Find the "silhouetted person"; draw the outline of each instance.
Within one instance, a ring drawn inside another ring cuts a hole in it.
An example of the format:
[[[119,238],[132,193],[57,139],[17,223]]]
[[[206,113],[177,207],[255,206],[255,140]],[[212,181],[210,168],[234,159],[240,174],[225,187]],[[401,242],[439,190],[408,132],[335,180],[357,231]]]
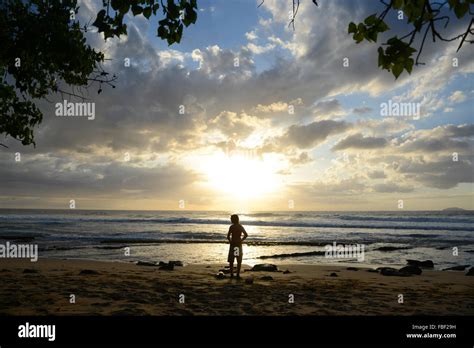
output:
[[[230,269],[231,278],[233,278],[233,266],[234,258],[237,258],[237,278],[240,278],[240,272],[243,254],[242,249],[242,243],[248,236],[248,235],[243,226],[239,223],[239,219],[238,215],[234,214],[231,218],[232,225],[229,227],[229,231],[227,237],[230,243],[228,258]]]

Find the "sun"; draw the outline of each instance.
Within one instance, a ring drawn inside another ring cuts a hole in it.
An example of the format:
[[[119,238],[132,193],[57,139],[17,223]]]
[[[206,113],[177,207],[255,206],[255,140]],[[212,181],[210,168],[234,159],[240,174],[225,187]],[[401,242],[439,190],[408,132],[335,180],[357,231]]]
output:
[[[279,182],[277,173],[278,162],[269,158],[260,158],[238,154],[236,155],[228,155],[223,153],[219,153],[204,159],[201,163],[201,167],[204,173],[207,177],[208,184],[213,188],[221,193],[225,193],[232,197],[242,199],[248,199],[260,197],[265,194],[273,192],[277,190],[279,186]]]

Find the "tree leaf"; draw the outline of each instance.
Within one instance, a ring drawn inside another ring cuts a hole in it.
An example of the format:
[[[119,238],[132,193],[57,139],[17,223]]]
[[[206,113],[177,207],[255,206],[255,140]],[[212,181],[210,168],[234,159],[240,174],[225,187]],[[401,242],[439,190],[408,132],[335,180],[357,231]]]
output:
[[[460,3],[454,7],[454,11],[458,19],[462,18],[467,12],[469,9],[469,4],[466,2],[462,3]]]
[[[356,33],[357,29],[357,27],[355,23],[351,22],[350,22],[348,26],[348,33]]]
[[[143,10],[143,14],[148,20],[150,17],[152,12],[152,8],[150,7],[148,7]]]
[[[371,15],[364,20],[364,22],[365,24],[370,26],[375,24],[377,22],[377,18],[376,14],[373,14]]]
[[[392,65],[392,72],[396,79],[397,79],[402,72],[403,70],[403,65],[399,63]]]
[[[140,6],[136,5],[132,5],[132,12],[134,16],[136,16],[142,13],[143,12],[143,8]]]

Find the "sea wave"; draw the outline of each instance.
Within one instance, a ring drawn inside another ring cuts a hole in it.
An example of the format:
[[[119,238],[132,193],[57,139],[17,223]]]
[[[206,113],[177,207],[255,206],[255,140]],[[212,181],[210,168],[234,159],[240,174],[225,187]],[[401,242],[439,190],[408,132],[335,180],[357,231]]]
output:
[[[333,221],[329,222],[311,221],[296,221],[292,220],[278,221],[256,220],[251,220],[247,221],[242,221],[242,225],[253,226],[276,227],[324,228],[355,229],[401,230],[443,231],[474,231],[474,225],[471,220],[469,224],[462,225],[458,224],[430,225],[425,222],[422,224],[413,223],[408,225],[402,223],[408,222],[399,220],[387,221],[394,223],[390,224],[368,223],[354,221],[354,223],[349,223]],[[126,217],[122,218],[88,218],[81,217],[73,218],[69,217],[67,218],[55,219],[47,218],[31,219],[27,222],[46,225],[51,225],[75,223],[119,223],[142,224],[170,224],[229,225],[228,219],[219,219],[211,218],[207,219],[180,217],[158,218],[130,218]],[[373,220],[377,222],[383,222],[383,220]],[[23,223],[27,221],[23,218]]]
[[[250,217],[270,217],[281,216],[281,214],[275,213],[249,213],[245,214],[242,214],[242,215]]]
[[[405,222],[428,223],[473,223],[474,221],[473,217],[468,217],[464,218],[460,217],[455,218],[451,217],[432,217],[424,216],[426,217],[404,216],[398,216],[394,217],[390,216],[383,216],[379,217],[375,216],[358,216],[346,215],[337,216],[339,219],[347,221],[379,221],[383,222],[387,221],[392,222]]]
[[[215,239],[199,239],[195,238],[191,239],[166,239],[134,238],[108,238],[100,240],[100,244],[121,244],[125,245],[130,244],[179,244],[228,244],[228,242],[225,238]],[[312,241],[283,241],[255,240],[246,240],[243,244],[251,246],[318,246],[320,247],[329,244],[328,242]]]

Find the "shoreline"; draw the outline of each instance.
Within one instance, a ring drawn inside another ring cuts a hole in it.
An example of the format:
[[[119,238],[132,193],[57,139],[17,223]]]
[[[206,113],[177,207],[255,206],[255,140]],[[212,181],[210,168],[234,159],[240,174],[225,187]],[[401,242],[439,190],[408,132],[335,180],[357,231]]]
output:
[[[338,262],[316,263],[311,264],[307,263],[300,263],[282,262],[278,258],[272,259],[263,258],[265,259],[257,259],[258,263],[264,264],[274,264],[279,267],[298,267],[303,266],[308,267],[322,267],[351,268],[356,268],[366,270],[374,270],[380,267],[402,267],[406,264],[398,263],[372,264],[360,262],[353,263],[349,262]],[[49,255],[46,257],[38,258],[38,260],[62,261],[67,262],[71,261],[74,262],[114,264],[136,265],[139,262],[152,262],[141,259],[128,260],[120,259],[107,259],[83,257],[73,257],[53,256]],[[183,262],[185,267],[205,267],[209,266],[222,268],[229,264],[226,262],[219,262],[196,263]],[[0,258],[0,269],[2,266],[2,261],[15,260],[29,262],[32,266],[39,261],[31,261],[27,258]],[[249,263],[244,259],[242,266],[243,267],[251,268],[254,263]],[[440,271],[442,270],[434,268],[428,271]]]
[[[278,316],[297,315],[436,315],[474,315],[473,278],[460,271],[423,270],[423,274],[406,277],[385,276],[362,267],[335,265],[278,264],[278,268],[284,272],[241,272],[242,280],[230,279],[226,274],[224,280],[214,277],[225,264],[192,264],[176,267],[171,271],[161,270],[156,266],[140,266],[129,262],[113,261],[97,261],[70,259],[41,259],[36,262],[18,259],[0,259],[0,274],[3,284],[0,288],[0,315],[9,315],[202,315],[274,315]],[[403,303],[399,303],[399,294],[403,295]],[[180,295],[184,295],[184,303],[180,302]],[[71,303],[71,294],[75,299],[75,303]],[[250,267],[243,265],[241,269],[246,270]],[[289,301],[292,294],[294,302]]]

